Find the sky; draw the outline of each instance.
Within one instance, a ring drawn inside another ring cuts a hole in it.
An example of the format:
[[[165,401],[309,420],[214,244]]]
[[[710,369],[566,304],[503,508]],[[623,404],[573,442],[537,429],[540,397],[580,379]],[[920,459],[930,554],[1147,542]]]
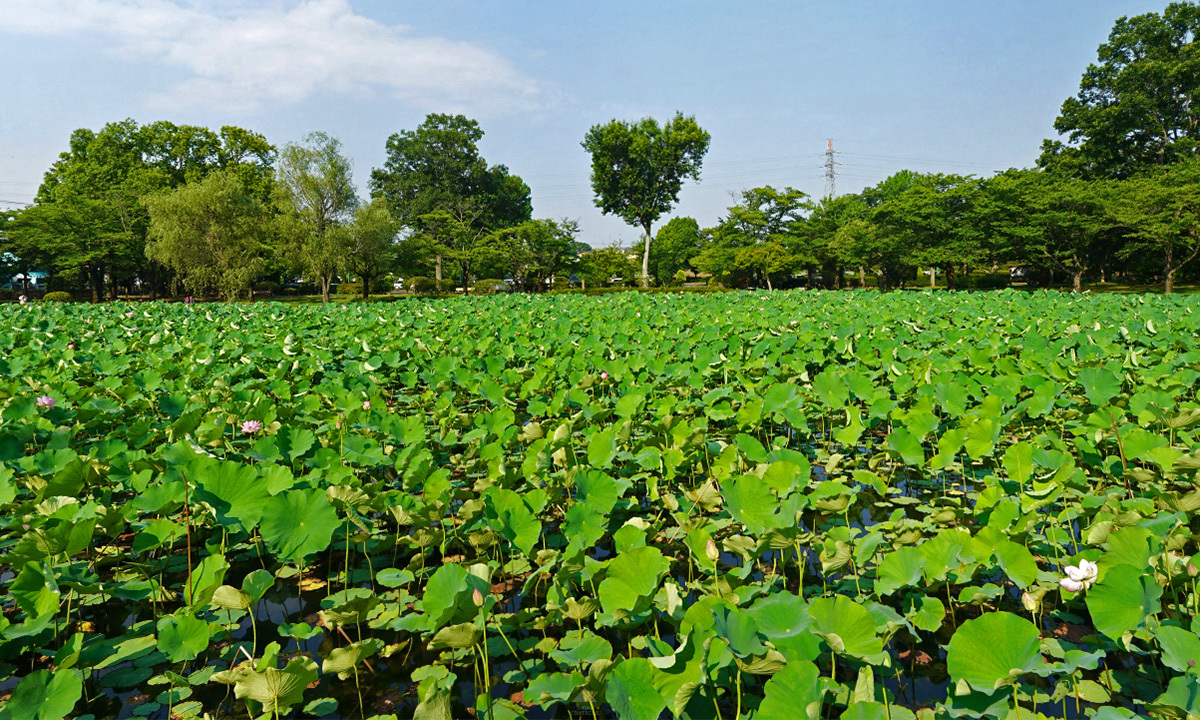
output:
[[[578,220],[581,240],[595,247],[636,242],[639,231],[595,208],[590,183],[590,156],[579,145],[591,125],[650,116],[665,121],[679,111],[692,116],[713,136],[699,183],[687,182],[670,217],[692,216],[705,228],[717,223],[740,190],[767,185],[796,187],[817,199],[825,194],[825,142],[834,140],[837,193],[857,192],[902,169],[976,175],[1033,165],[1064,100],[1078,92],[1079,79],[1119,16],[1163,11],[1167,0],[1009,0],[1003,3],[955,0],[759,1],[734,3],[703,0],[610,0],[605,2],[437,0],[0,0],[0,209],[31,202],[45,170],[65,148],[72,130],[130,118],[144,124],[160,120],[211,127],[233,124],[260,132],[279,147],[318,129],[341,139],[364,197],[371,169],[384,163],[388,135],[417,127],[429,112],[463,113],[482,125],[482,156],[522,177],[532,189],[534,216]]]

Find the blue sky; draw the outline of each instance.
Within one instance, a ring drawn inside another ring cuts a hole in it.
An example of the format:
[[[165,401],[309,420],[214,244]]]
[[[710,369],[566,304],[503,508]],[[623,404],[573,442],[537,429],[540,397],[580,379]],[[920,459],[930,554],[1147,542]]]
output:
[[[579,145],[589,126],[612,119],[667,118],[677,110],[692,114],[713,137],[700,184],[688,183],[672,216],[689,214],[706,227],[716,223],[738,190],[769,184],[796,187],[818,198],[824,191],[823,151],[829,137],[838,152],[838,193],[859,191],[900,169],[986,175],[1003,168],[1032,166],[1064,99],[1076,93],[1080,77],[1119,16],[1161,11],[1166,3],[1110,0],[855,2],[648,2],[313,0],[0,0],[0,63],[6,69],[0,111],[0,208],[30,200],[45,169],[65,147],[71,130],[123,119],[254,128],[279,146],[319,129],[342,139],[364,192],[370,169],[383,163],[387,135],[419,124],[427,112],[462,112],[482,123],[484,156],[522,176],[533,190],[534,216],[578,219],[583,240],[597,247],[634,241],[638,232],[593,207],[588,156]]]

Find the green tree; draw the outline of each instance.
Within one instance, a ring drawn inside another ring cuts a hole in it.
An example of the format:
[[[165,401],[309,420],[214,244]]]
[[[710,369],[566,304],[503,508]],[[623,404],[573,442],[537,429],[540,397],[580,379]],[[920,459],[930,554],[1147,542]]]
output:
[[[691,259],[699,253],[704,239],[697,221],[689,217],[679,217],[671,220],[659,229],[651,243],[649,262],[652,275],[662,281],[673,277],[678,271],[689,268]]]
[[[359,278],[362,285],[362,299],[368,299],[371,285],[390,271],[395,261],[395,239],[398,227],[383,200],[377,199],[356,209],[351,222],[335,230],[345,261],[345,269]]]
[[[405,130],[390,136],[386,143],[387,157],[383,167],[373,169],[370,180],[371,195],[386,201],[394,218],[406,228],[416,230],[421,226],[423,217],[437,211],[460,207],[468,201],[479,207],[475,220],[480,227],[490,231],[515,225],[531,218],[532,211],[531,192],[526,184],[502,165],[489,166],[479,152],[478,143],[484,135],[477,121],[458,115],[431,114],[414,130]]]
[[[606,124],[592,126],[581,145],[593,156],[591,180],[596,204],[604,214],[614,214],[629,224],[642,229],[645,234],[641,276],[643,285],[648,286],[653,223],[674,206],[685,178],[699,179],[703,158],[709,147],[710,135],[697,124],[694,118],[677,113],[673,119],[661,126],[652,117],[633,122],[613,120]]]
[[[583,280],[584,288],[590,283],[594,287],[601,287],[611,284],[612,278],[620,278],[625,282],[636,275],[636,267],[630,259],[626,250],[618,246],[612,246],[604,248],[595,249],[581,255],[579,263],[579,273]]]
[[[951,289],[954,285],[956,269],[966,265],[976,265],[989,259],[989,253],[975,213],[979,190],[976,179],[954,175],[930,174],[919,176],[902,192],[891,197],[874,209],[873,220],[884,227],[885,232],[898,236],[908,249],[906,259],[909,264],[930,267],[930,287],[934,286],[936,277],[934,269],[942,270]]]
[[[290,143],[280,152],[276,178],[277,204],[285,211],[279,221],[280,235],[285,244],[285,253],[300,267],[319,282],[324,303],[329,301],[330,285],[343,269],[345,258],[344,249],[332,231],[349,220],[358,203],[353,183],[351,161],[342,154],[342,147],[338,140],[322,132],[315,132],[308,135],[302,144]]]
[[[1010,170],[990,178],[981,186],[986,228],[990,236],[1002,240],[1007,246],[1007,256],[1036,266],[1049,267],[1069,275],[1075,292],[1082,292],[1082,278],[1102,254],[1102,246],[1113,241],[1113,223],[1110,213],[1111,187],[1107,182],[1081,180],[1033,170]]]
[[[515,226],[497,231],[486,239],[487,249],[490,254],[488,261],[514,280],[525,291],[544,289],[546,280],[572,268],[576,260],[575,237],[578,231],[578,224],[570,220],[557,221],[546,219],[533,219]]]
[[[1078,95],[1065,101],[1053,127],[1067,138],[1067,142],[1045,140],[1039,165],[1082,177],[1117,178],[1128,176],[1147,166],[1167,164],[1194,154],[1200,141],[1200,50],[1195,41],[1200,25],[1200,8],[1194,2],[1172,2],[1161,14],[1151,13],[1118,19],[1105,43],[1098,48],[1098,63],[1090,64],[1082,78]]]
[[[266,199],[265,187],[269,184],[274,151],[262,136],[237,127],[224,127],[219,134],[203,128],[160,122],[142,126],[129,119],[105,125],[99,132],[81,128],[72,133],[68,148],[48,170],[23,229],[23,252],[36,254],[46,269],[78,279],[90,286],[94,302],[101,298],[107,280],[110,293],[115,297],[118,281],[139,279],[148,283],[153,297],[164,280],[161,267],[150,261],[145,251],[148,216],[141,200],[152,193],[197,181],[220,169],[237,174],[248,185],[260,189],[259,198]]]
[[[146,253],[155,260],[171,268],[185,288],[197,294],[214,291],[231,301],[241,295],[252,298],[252,283],[264,265],[267,246],[268,210],[256,196],[246,189],[237,174],[227,171],[217,171],[199,182],[185,185],[175,190],[145,198],[150,220]]]
[[[816,262],[825,266],[826,274],[841,278],[840,268],[844,266],[858,266],[860,286],[865,286],[865,270],[873,264],[865,255],[861,256],[852,251],[860,245],[834,242],[841,232],[848,224],[864,219],[868,214],[868,208],[863,198],[857,194],[823,198],[814,204],[804,223],[798,227],[799,253],[811,262]],[[857,225],[854,237],[865,237],[856,231],[862,228]]]
[[[768,186],[742,191],[738,203],[728,208],[727,214],[711,232],[714,244],[737,250],[732,256],[733,267],[750,273],[769,289],[773,289],[771,274],[789,273],[806,259],[791,250],[796,244],[798,226],[804,223],[806,213],[811,207],[806,194],[791,187],[780,190]],[[710,252],[709,261],[714,257]]]
[[[1176,274],[1200,254],[1200,159],[1192,158],[1121,182],[1114,192],[1112,206],[1113,217],[1129,237],[1124,252],[1125,257],[1152,255],[1161,259],[1164,292],[1173,293]]]

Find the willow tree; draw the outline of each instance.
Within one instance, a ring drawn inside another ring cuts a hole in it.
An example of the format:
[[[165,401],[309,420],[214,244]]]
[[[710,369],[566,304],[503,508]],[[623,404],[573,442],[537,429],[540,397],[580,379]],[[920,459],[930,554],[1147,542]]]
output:
[[[285,211],[279,221],[280,233],[285,242],[285,255],[319,282],[323,301],[328,302],[331,283],[344,268],[345,255],[335,229],[350,221],[358,201],[352,178],[352,163],[342,152],[342,146],[338,140],[324,133],[315,132],[308,135],[302,144],[288,143],[279,154],[276,179],[277,202]]]
[[[145,251],[148,257],[172,269],[185,289],[196,294],[215,292],[231,300],[243,295],[252,299],[252,283],[264,267],[267,250],[268,210],[255,194],[247,189],[239,177],[230,171],[223,170],[212,174],[198,183],[183,185],[176,190],[148,197],[145,202],[149,215],[148,238]]]

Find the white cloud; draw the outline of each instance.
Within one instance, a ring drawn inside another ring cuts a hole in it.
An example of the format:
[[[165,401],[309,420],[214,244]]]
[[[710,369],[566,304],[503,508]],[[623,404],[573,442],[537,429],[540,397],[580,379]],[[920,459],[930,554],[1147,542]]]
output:
[[[223,3],[225,12],[214,12],[212,3],[187,5],[165,0],[4,0],[4,13],[0,13],[0,31],[52,36],[94,34],[109,43],[112,51],[126,57],[162,62],[190,73],[191,77],[150,99],[162,107],[214,106],[249,110],[264,103],[293,103],[320,92],[363,93],[381,90],[416,104],[448,103],[470,107],[526,106],[535,104],[541,89],[503,58],[479,46],[435,37],[420,37],[404,26],[389,26],[354,12],[346,0],[307,0],[254,9],[238,3]]]

